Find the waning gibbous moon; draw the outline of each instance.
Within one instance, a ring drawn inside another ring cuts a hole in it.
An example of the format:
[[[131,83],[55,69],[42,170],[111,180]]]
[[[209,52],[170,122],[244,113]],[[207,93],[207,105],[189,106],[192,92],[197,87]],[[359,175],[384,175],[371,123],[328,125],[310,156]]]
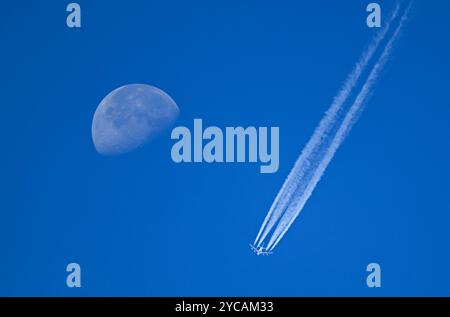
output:
[[[153,86],[142,84],[130,84],[118,88],[109,93],[101,102],[97,108],[94,115],[92,125],[92,139],[97,152],[103,155],[119,155],[133,150],[144,145],[151,139],[172,126],[175,122],[179,114],[179,110],[176,104],[171,97],[161,90]]]

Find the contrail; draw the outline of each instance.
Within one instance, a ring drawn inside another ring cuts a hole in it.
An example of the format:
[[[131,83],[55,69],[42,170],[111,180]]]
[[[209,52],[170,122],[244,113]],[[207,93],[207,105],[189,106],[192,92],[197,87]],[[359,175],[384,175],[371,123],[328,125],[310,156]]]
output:
[[[330,107],[314,132],[295,164],[274,201],[267,215],[255,240],[254,244],[260,246],[270,231],[285,211],[290,200],[297,185],[298,179],[297,175],[303,175],[310,166],[310,160],[312,153],[323,147],[323,143],[326,142],[326,138],[335,124],[338,115],[343,105],[350,95],[353,89],[376,51],[388,32],[392,23],[398,15],[399,7],[398,3],[386,26],[374,39],[363,54],[351,73],[346,80],[343,86],[339,92],[335,97]]]
[[[360,91],[350,109],[346,112],[341,124],[336,124],[341,121],[340,114],[343,110],[343,105],[348,98],[361,75],[375,52],[389,30],[398,13],[399,4],[395,9],[389,21],[383,31],[381,31],[363,55],[346,81],[343,87],[334,99],[332,104],[307,144],[282,187],[266,217],[255,241],[256,247],[262,247],[263,241],[277,223],[269,242],[263,249],[270,251],[274,249],[299,214],[309,198],[335,153],[356,121],[364,103],[371,92],[372,88],[388,59],[393,47],[394,43],[398,37],[411,6],[411,3],[405,11],[398,25]]]

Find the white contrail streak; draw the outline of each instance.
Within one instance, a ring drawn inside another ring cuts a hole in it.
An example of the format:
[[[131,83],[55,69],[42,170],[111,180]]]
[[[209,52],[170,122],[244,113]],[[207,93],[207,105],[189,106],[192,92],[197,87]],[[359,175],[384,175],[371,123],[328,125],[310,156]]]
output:
[[[304,174],[309,165],[309,159],[312,153],[316,151],[323,143],[326,135],[330,132],[336,120],[337,115],[364,71],[372,57],[389,30],[392,22],[397,16],[399,9],[399,5],[397,5],[385,28],[378,34],[363,54],[351,73],[348,77],[340,91],[335,97],[330,107],[314,132],[311,138],[305,147],[295,164],[274,201],[267,215],[255,240],[254,244],[259,245],[265,239],[267,235],[284,212],[287,205],[296,187],[297,175]]]
[[[370,93],[373,86],[377,79],[380,72],[387,61],[395,41],[399,34],[411,6],[406,9],[399,24],[368,77],[356,99],[344,117],[340,120],[340,114],[343,110],[343,105],[350,95],[353,89],[373,55],[389,30],[392,22],[398,14],[399,6],[397,6],[385,28],[378,35],[363,55],[346,81],[343,87],[334,99],[332,104],[298,159],[271,207],[255,240],[255,245],[260,247],[267,236],[276,225],[268,244],[263,248],[270,251],[277,245],[301,211],[337,150],[356,121],[363,105]]]

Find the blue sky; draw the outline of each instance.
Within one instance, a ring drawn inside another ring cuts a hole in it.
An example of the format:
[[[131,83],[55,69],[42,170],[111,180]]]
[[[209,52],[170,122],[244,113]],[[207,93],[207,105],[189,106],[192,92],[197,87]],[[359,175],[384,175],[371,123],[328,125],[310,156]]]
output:
[[[212,295],[338,296],[450,295],[450,194],[449,106],[450,6],[448,0],[416,1],[409,21],[365,111],[339,151],[303,211],[271,257],[256,257],[248,247],[291,167],[340,86],[375,32],[365,26],[367,1],[268,1],[79,1],[82,9],[82,29],[66,28],[65,2],[2,3],[0,30],[3,45],[1,52],[2,134],[0,222],[0,295],[113,296]],[[91,139],[91,119],[100,100],[114,89],[128,83],[147,83],[165,90],[177,103],[182,113],[177,124],[191,126],[194,118],[202,118],[205,125],[228,126],[280,126],[280,168],[277,174],[259,174],[259,164],[174,164],[170,157],[170,134],[163,135],[143,148],[123,156],[103,157],[96,152]],[[72,261],[82,266],[82,289],[67,289],[65,266]],[[367,289],[365,266],[372,261],[382,266],[382,288]],[[386,15],[393,7],[392,1],[379,1]]]

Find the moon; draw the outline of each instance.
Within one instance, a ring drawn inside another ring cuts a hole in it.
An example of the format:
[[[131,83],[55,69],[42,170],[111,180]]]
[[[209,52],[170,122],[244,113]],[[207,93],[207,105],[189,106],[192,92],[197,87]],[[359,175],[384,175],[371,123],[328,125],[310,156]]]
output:
[[[103,155],[120,155],[131,151],[144,145],[151,139],[166,130],[174,124],[179,114],[178,107],[171,97],[158,88],[144,84],[130,84],[118,88],[109,93],[101,102],[98,106],[93,117],[92,128],[92,139],[97,152]]]

